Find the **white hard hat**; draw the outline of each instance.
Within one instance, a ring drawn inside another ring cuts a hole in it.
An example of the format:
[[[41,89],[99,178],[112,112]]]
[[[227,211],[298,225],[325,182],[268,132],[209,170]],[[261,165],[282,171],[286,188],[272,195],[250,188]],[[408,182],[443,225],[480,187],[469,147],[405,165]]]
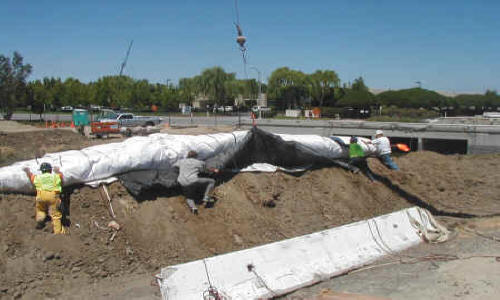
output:
[[[376,130],[376,135],[383,135],[383,131],[381,130]]]

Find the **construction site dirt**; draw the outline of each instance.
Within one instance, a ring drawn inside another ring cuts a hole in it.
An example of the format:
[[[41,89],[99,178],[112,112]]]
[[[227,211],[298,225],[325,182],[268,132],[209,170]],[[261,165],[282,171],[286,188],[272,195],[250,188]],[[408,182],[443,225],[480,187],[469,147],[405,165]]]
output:
[[[401,170],[397,172],[387,170],[376,158],[369,158],[369,164],[379,180],[372,184],[362,173],[354,174],[340,168],[326,168],[307,171],[299,176],[282,173],[242,173],[220,179],[215,190],[216,204],[211,208],[200,207],[199,215],[193,215],[187,208],[183,197],[177,189],[152,192],[147,199],[134,199],[119,182],[110,184],[109,189],[116,218],[121,227],[118,231],[108,225],[112,219],[98,190],[85,186],[71,187],[70,195],[69,235],[52,235],[50,223],[41,230],[35,229],[33,195],[0,194],[0,298],[38,299],[42,298],[71,299],[143,299],[160,298],[160,293],[153,277],[162,267],[273,242],[361,220],[416,205],[426,207],[451,229],[477,221],[481,217],[500,215],[500,154],[476,155],[442,155],[431,152],[417,152],[394,157]],[[44,153],[83,148],[98,143],[115,142],[121,139],[89,139],[69,130],[46,130],[33,132],[5,132],[0,135],[0,163],[4,166],[20,160],[31,159]],[[204,132],[203,128],[178,130],[184,134]],[[500,255],[500,244],[492,243],[490,250]],[[262,205],[272,198],[277,206],[271,208]],[[497,221],[492,233],[499,235],[500,229]],[[492,284],[500,284],[500,276],[496,276]],[[312,294],[298,294],[293,297],[311,297]],[[169,129],[168,133],[176,133],[176,129]]]

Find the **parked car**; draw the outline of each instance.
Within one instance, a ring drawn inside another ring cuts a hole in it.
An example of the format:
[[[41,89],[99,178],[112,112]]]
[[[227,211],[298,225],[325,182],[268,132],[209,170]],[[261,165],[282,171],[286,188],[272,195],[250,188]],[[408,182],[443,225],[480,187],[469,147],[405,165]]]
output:
[[[221,112],[225,111],[228,112],[232,112],[233,110],[233,106],[221,106],[216,109]]]
[[[154,126],[161,123],[161,118],[154,116],[137,116],[131,113],[118,113],[111,110],[101,110],[101,116],[98,117],[99,122],[118,122],[120,126],[126,127],[145,126]]]
[[[91,104],[90,107],[91,110],[94,111],[98,111],[102,109],[102,107],[98,105],[95,105]]]
[[[73,111],[74,108],[71,106],[63,106],[62,108],[61,106],[61,111]]]
[[[271,111],[271,108],[264,106],[253,106],[252,109],[252,111],[256,113],[260,111]]]

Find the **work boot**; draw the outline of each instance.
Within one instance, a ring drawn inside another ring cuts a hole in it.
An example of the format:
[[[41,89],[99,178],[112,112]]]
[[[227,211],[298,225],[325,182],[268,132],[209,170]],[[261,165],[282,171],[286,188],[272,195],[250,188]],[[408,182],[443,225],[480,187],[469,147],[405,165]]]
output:
[[[212,197],[205,197],[203,200],[204,203],[216,202],[214,201],[216,200]]]
[[[215,199],[211,197],[208,197],[203,199],[204,206],[208,208],[213,207],[214,203],[215,203]]]
[[[45,226],[45,222],[43,221],[39,221],[36,223],[36,227],[34,227],[38,230],[40,230],[44,228]]]
[[[195,215],[198,215],[198,209],[196,208],[191,208],[191,212]]]

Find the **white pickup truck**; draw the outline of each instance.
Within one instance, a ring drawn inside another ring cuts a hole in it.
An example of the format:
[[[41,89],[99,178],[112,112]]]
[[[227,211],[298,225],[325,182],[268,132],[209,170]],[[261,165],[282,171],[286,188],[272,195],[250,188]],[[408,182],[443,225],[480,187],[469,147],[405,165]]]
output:
[[[157,125],[161,123],[161,119],[159,117],[151,116],[137,116],[131,113],[118,113],[111,110],[101,110],[101,115],[97,118],[101,122],[118,122],[120,126],[125,127],[148,126],[153,126]]]

